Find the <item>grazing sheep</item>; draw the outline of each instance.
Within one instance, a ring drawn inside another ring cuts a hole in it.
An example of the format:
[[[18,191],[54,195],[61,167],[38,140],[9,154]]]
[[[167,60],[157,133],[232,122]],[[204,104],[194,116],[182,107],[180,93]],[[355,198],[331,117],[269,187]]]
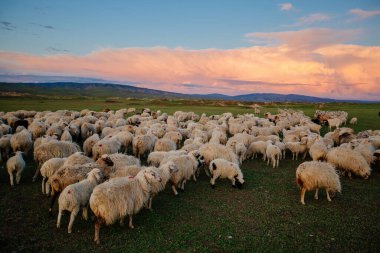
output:
[[[237,186],[240,190],[241,189],[244,183],[243,173],[241,171],[239,167],[236,163],[231,162],[224,159],[216,159],[210,162],[209,169],[211,176],[210,184],[213,189],[215,186],[215,180],[219,178],[227,178],[231,180],[233,188]]]
[[[112,154],[117,153],[119,152],[121,148],[121,144],[119,140],[115,138],[105,138],[107,139],[102,139],[96,143],[94,145],[92,149],[92,153],[94,160],[96,160],[100,157],[105,154]]]
[[[90,157],[92,157],[92,149],[93,147],[100,139],[98,134],[93,134],[93,135],[89,137],[84,141],[83,146],[83,150],[86,155]]]
[[[267,142],[266,153],[266,157],[268,160],[267,164],[268,166],[271,160],[272,162],[273,169],[274,168],[278,168],[279,164],[279,161],[282,155],[280,148],[277,146],[272,144],[272,141],[268,140]]]
[[[330,149],[326,156],[327,163],[328,162],[337,168],[349,173],[347,174],[351,180],[351,172],[366,179],[370,176],[371,172],[370,167],[364,158],[359,152],[350,149],[339,147]]]
[[[252,157],[252,159],[256,158],[258,153],[263,155],[263,159],[265,162],[266,158],[266,150],[267,142],[265,141],[254,141],[256,142],[252,142],[247,150],[247,155],[248,157]]]
[[[31,148],[32,148],[33,144],[32,134],[26,129],[23,129],[23,130],[11,136],[10,142],[13,152],[20,151],[24,152],[26,155]]]
[[[350,123],[352,125],[356,125],[357,123],[357,119],[358,118],[355,117],[351,118]]]
[[[236,154],[239,159],[240,164],[242,164],[246,157],[247,150],[246,146],[242,143],[239,142],[235,140],[233,141],[228,143],[227,147],[228,147]]]
[[[328,151],[328,147],[327,147],[322,139],[318,140],[312,144],[309,150],[309,154],[313,161],[324,160],[326,156]]]
[[[125,216],[129,215],[129,227],[134,228],[132,221],[132,216],[137,213],[145,206],[149,199],[151,194],[151,184],[154,182],[161,181],[161,179],[157,173],[152,169],[147,168],[141,171],[133,178],[126,177],[110,179],[110,180],[95,187],[91,195],[89,203],[91,209],[97,218],[95,226],[95,232],[94,241],[98,244],[100,244],[99,232],[101,226],[105,224],[108,225],[112,224],[119,219],[121,224],[123,224]]]
[[[298,156],[299,154],[303,154],[303,158],[301,159],[305,159],[307,154],[307,137],[303,137],[300,142],[288,142],[285,144],[286,148],[292,152],[292,160],[298,160]]]
[[[157,141],[157,137],[154,135],[138,135],[140,136],[135,136],[133,140],[133,154],[141,160],[142,157],[146,154],[151,153],[154,148],[155,142]]]
[[[355,143],[354,146],[354,150],[360,153],[365,159],[368,164],[369,165],[371,165],[373,163],[374,159],[373,152],[374,154],[375,148],[368,140],[364,140],[359,143]]]
[[[9,158],[6,164],[6,166],[8,173],[10,177],[10,182],[11,186],[14,186],[14,180],[13,173],[16,172],[16,183],[19,184],[21,177],[23,171],[25,167],[25,162],[22,156],[23,152],[19,151],[16,151],[15,155]]]
[[[62,192],[59,197],[58,201],[59,207],[59,211],[57,221],[57,228],[60,228],[61,219],[63,211],[67,211],[71,212],[69,225],[68,226],[68,233],[72,233],[72,228],[75,218],[80,210],[80,208],[83,208],[83,212],[82,216],[86,221],[88,218],[87,209],[89,200],[94,187],[100,183],[103,177],[102,173],[99,169],[95,168],[90,171],[87,175],[86,179],[74,184],[67,186]]]
[[[43,179],[42,180],[42,193],[48,195],[49,197],[50,193],[50,185],[48,181],[49,177],[55,173],[59,168],[63,166],[63,165],[67,159],[68,158],[52,158],[43,163],[43,165],[41,167],[40,172]]]
[[[315,194],[315,199],[318,199],[318,192],[319,188],[325,188],[326,193],[328,201],[331,201],[330,194],[335,195],[335,192],[341,192],[341,183],[338,175],[335,169],[331,164],[325,162],[311,161],[309,162],[305,162],[299,165],[296,171],[296,179],[297,183],[301,189],[301,204],[305,205],[304,199],[306,191],[310,191],[316,189]]]
[[[150,153],[148,157],[147,162],[148,164],[157,167],[159,167],[162,161],[169,158],[171,156],[178,156],[187,154],[187,152],[182,150],[174,150],[176,151],[171,151],[167,152],[163,151],[155,151]]]
[[[210,162],[215,159],[220,158],[222,158],[237,164],[239,164],[239,161],[237,155],[229,148],[223,145],[219,144],[214,144],[209,143],[202,145],[199,149],[199,153],[204,157],[204,161],[206,166],[209,166]],[[205,169],[206,174],[209,175],[209,170]]]
[[[61,157],[61,158],[70,156],[72,154],[80,151],[80,147],[75,143],[63,141],[51,140],[41,145],[40,145],[34,149],[34,159],[37,164],[37,168],[35,173],[33,177],[33,182],[35,181],[39,173],[39,170],[42,164],[51,158],[57,157]]]
[[[175,142],[174,142],[170,139],[166,138],[162,138],[157,140],[154,147],[154,151],[167,151],[176,150],[177,147]]]

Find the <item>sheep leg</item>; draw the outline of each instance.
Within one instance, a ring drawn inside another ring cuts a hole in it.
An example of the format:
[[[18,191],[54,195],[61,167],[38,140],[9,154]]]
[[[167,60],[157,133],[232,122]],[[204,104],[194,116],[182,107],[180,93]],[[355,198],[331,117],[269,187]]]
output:
[[[181,186],[181,190],[184,191],[186,180],[183,180]]]
[[[95,224],[95,231],[94,242],[99,245],[100,243],[99,233],[101,226],[104,222],[102,219],[98,218]]]
[[[46,192],[45,192],[48,197],[50,194],[50,185],[48,181],[49,180],[46,180],[45,187]]]
[[[326,191],[327,200],[330,202],[331,202],[331,199],[328,191],[326,188],[325,192]]]
[[[125,218],[126,217],[123,217],[121,218],[119,223],[122,228],[125,224],[124,222]]]
[[[268,157],[267,166],[268,166],[270,162],[270,159]]]
[[[352,177],[351,172],[348,172],[348,176],[351,181]]]
[[[193,173],[193,181],[196,182],[197,182],[196,173]]]
[[[132,218],[134,216],[130,215],[129,216],[129,227],[130,229],[134,229],[134,227],[132,221],[133,221]]]
[[[307,189],[303,188],[301,190],[301,202],[304,206],[305,204],[304,199],[306,190]]]
[[[235,178],[233,177],[231,178],[230,179],[232,183],[232,187],[236,188],[235,182]]]
[[[18,170],[20,171],[17,171],[16,176],[16,183],[19,184],[20,183],[22,170]]]
[[[40,172],[40,167],[38,164],[34,175],[32,179],[32,182],[35,182]]]
[[[263,154],[263,160],[266,161],[266,154]]]
[[[72,227],[75,219],[79,211],[79,207],[75,209],[71,212],[70,219],[68,227],[68,233],[71,233],[72,231]]]
[[[279,162],[280,158],[278,158],[277,161],[277,167],[276,165],[277,169],[279,166]]]
[[[149,198],[148,205],[148,209],[152,211],[153,211],[152,206],[152,201],[153,197],[152,196]]]
[[[55,202],[59,194],[54,192],[52,192],[50,205],[49,210],[49,215],[52,215],[52,210]]]
[[[43,176],[41,187],[42,187],[41,190],[42,188],[42,193],[45,194],[46,193],[45,188],[45,182],[46,178],[44,177]]]
[[[319,190],[317,187],[315,193],[314,197],[317,201],[318,199],[318,190]]]
[[[57,221],[57,225],[56,223],[57,228],[60,228],[61,219],[63,211],[64,210],[59,209],[59,211]]]
[[[212,177],[210,181],[211,186],[214,190],[215,186],[215,182],[216,178]]]
[[[88,206],[84,206],[82,210],[82,218],[87,221],[88,219]]]
[[[178,194],[177,189],[176,191],[176,187],[173,183],[172,185],[172,189],[175,196],[179,195]]]
[[[304,160],[306,158],[307,152],[304,152],[303,159]]]
[[[300,153],[296,152],[295,154],[297,155],[295,157],[297,158],[294,160],[298,160],[298,154]]]
[[[13,172],[8,172],[10,177],[10,182],[11,186],[14,186],[14,183]]]

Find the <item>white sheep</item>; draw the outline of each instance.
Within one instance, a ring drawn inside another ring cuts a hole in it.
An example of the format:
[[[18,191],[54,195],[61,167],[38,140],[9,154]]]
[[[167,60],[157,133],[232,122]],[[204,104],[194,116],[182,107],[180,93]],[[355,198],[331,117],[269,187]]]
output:
[[[301,189],[301,204],[305,205],[304,199],[306,191],[310,191],[316,189],[314,198],[318,200],[318,192],[319,188],[325,188],[326,193],[328,201],[331,201],[330,194],[335,195],[335,192],[341,192],[341,185],[339,177],[335,169],[331,164],[325,162],[312,161],[308,162],[305,162],[299,165],[296,171],[296,181]]]
[[[253,159],[257,157],[257,154],[261,154],[263,155],[263,159],[265,162],[266,158],[266,150],[267,142],[265,141],[256,141],[251,143],[247,150],[247,156],[252,158]]]
[[[57,228],[60,228],[61,219],[63,211],[67,211],[71,212],[69,225],[68,226],[68,233],[71,233],[73,224],[76,217],[81,208],[83,208],[82,216],[86,221],[88,218],[87,209],[89,200],[94,187],[100,183],[103,177],[102,173],[99,169],[95,168],[87,174],[87,178],[77,183],[67,186],[62,192],[59,197],[58,201],[59,207],[59,211],[57,221]]]
[[[167,152],[163,151],[155,151],[150,153],[148,157],[147,162],[148,164],[157,167],[159,167],[161,163],[164,159],[168,159],[171,156],[178,156],[187,154],[187,152],[182,150],[174,150],[176,151],[171,151]]]
[[[227,146],[228,147],[236,154],[239,159],[240,164],[242,164],[246,157],[247,149],[243,142],[241,143],[235,140],[228,143]]]
[[[243,174],[237,164],[226,160],[224,159],[216,159],[210,162],[209,169],[211,176],[210,183],[213,189],[215,186],[215,180],[219,178],[227,178],[231,180],[232,184],[233,187],[237,186],[240,190],[241,189],[245,181],[244,182]]]
[[[177,147],[175,142],[168,138],[162,138],[157,140],[154,147],[154,151],[167,151],[176,150]]]
[[[272,144],[272,141],[268,140],[267,142],[266,153],[266,157],[268,160],[267,165],[269,165],[270,161],[272,161],[272,165],[274,169],[275,168],[279,166],[279,161],[282,155],[280,148],[277,146]]]
[[[25,168],[25,162],[22,156],[23,152],[19,151],[16,151],[15,155],[11,157],[7,160],[6,166],[8,173],[10,177],[10,182],[11,186],[14,186],[14,178],[13,173],[16,172],[16,183],[18,184],[20,183],[21,175]]]
[[[5,134],[7,135],[3,135],[0,139],[0,155],[4,161],[8,159],[11,152],[11,147],[10,140],[12,136],[11,134]]]
[[[337,168],[349,173],[348,174],[349,178],[351,178],[351,172],[362,177],[367,180],[371,173],[370,167],[364,158],[359,152],[350,149],[339,147],[330,149],[326,156],[326,161],[333,165]]]
[[[89,137],[84,141],[83,146],[83,150],[86,155],[90,157],[91,155],[92,157],[92,149],[93,147],[100,139],[98,134],[93,134],[93,135]]]
[[[133,154],[141,160],[142,157],[146,154],[151,153],[154,148],[155,142],[157,141],[157,137],[154,135],[138,135],[140,136],[135,136],[133,140]]]
[[[336,127],[338,129],[342,123],[342,120],[338,118],[331,118],[333,119],[328,119],[329,130],[330,132],[332,127]]]
[[[114,138],[106,138],[100,140],[96,143],[94,145],[92,149],[92,153],[94,160],[96,160],[100,157],[105,154],[111,154],[118,153],[120,150],[122,145],[118,139]]]
[[[204,161],[207,167],[209,165],[211,161],[218,158],[222,158],[237,164],[239,164],[239,161],[237,155],[229,148],[223,145],[219,144],[213,144],[209,143],[202,145],[199,149],[199,153],[204,157]],[[207,175],[209,175],[209,170],[205,169]]]
[[[55,173],[60,167],[62,167],[67,158],[51,158],[42,164],[40,171],[42,178],[42,193],[48,195],[49,197],[50,191],[50,185],[48,181],[49,177]]]
[[[68,129],[68,127],[66,127],[61,136],[60,140],[63,141],[67,141],[72,142],[73,140],[71,135]]]
[[[89,203],[91,209],[97,218],[95,226],[95,234],[94,241],[98,244],[100,244],[99,232],[102,225],[110,225],[119,220],[122,225],[127,214],[129,217],[129,227],[134,228],[132,221],[132,216],[137,213],[145,206],[149,199],[151,194],[151,185],[153,182],[162,181],[157,172],[156,172],[151,169],[144,169],[137,174],[135,178],[124,177],[111,179],[95,187],[91,195]]]
[[[324,160],[327,154],[328,150],[328,148],[322,139],[320,139],[316,141],[312,144],[309,150],[309,154],[313,161]]]
[[[31,148],[32,148],[33,144],[32,134],[26,129],[23,129],[23,130],[11,136],[10,143],[13,150],[13,152],[20,151],[24,152],[26,155]]]
[[[285,159],[286,157],[286,147],[285,143],[284,143],[280,141],[276,141],[274,145],[276,145],[281,151],[281,155],[280,159]]]
[[[357,119],[358,118],[355,117],[351,118],[350,123],[352,125],[356,125],[357,123]]]
[[[307,154],[307,137],[303,137],[300,142],[289,142],[285,143],[286,148],[292,152],[292,160],[298,160],[298,156],[299,154],[303,154],[303,158],[304,160]]]

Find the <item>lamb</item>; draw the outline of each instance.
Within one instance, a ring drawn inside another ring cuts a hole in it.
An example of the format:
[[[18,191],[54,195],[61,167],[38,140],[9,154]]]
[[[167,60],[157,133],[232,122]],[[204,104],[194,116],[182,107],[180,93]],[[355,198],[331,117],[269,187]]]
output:
[[[25,162],[22,156],[23,152],[20,151],[16,151],[15,155],[9,158],[7,161],[6,165],[8,173],[10,177],[10,182],[11,186],[14,186],[14,180],[13,173],[16,172],[16,183],[19,184],[20,182],[21,176],[23,171],[25,167]]]
[[[273,168],[275,168],[279,166],[279,161],[282,155],[280,148],[277,146],[272,144],[272,141],[268,140],[267,142],[266,153],[266,157],[268,160],[267,165],[269,165],[271,159]]]
[[[235,163],[223,159],[218,159],[212,160],[209,166],[209,170],[211,175],[211,178],[210,183],[212,188],[215,188],[215,180],[219,178],[227,178],[231,180],[233,188],[237,186],[240,190],[241,189],[244,183],[243,173],[241,171],[238,165]]]
[[[42,164],[51,158],[58,157],[67,157],[76,152],[80,152],[80,147],[75,143],[63,141],[62,141],[51,140],[47,142],[38,146],[34,151],[34,160],[35,160],[37,164],[37,168],[35,173],[33,177],[33,182],[35,181],[39,173],[39,170]]]
[[[177,147],[175,142],[174,142],[170,139],[166,138],[162,138],[157,140],[154,147],[154,151],[167,151],[176,150]]]
[[[341,183],[338,175],[335,169],[331,164],[325,162],[311,161],[309,162],[305,162],[299,165],[296,171],[296,179],[297,183],[301,189],[301,204],[306,205],[304,199],[306,191],[308,191],[316,189],[315,194],[315,199],[318,199],[318,192],[319,188],[325,188],[326,193],[328,201],[331,201],[330,194],[335,195],[335,192],[341,192]]]
[[[99,232],[102,225],[106,224],[107,225],[113,224],[116,220],[120,220],[120,223],[123,224],[124,218],[129,214],[129,227],[134,228],[132,221],[132,216],[137,213],[145,206],[149,199],[151,194],[151,183],[162,181],[157,173],[151,169],[148,168],[141,171],[133,178],[126,177],[110,179],[110,180],[95,187],[90,198],[90,207],[97,218],[95,226],[95,234],[94,241],[98,244],[100,244]]]
[[[157,167],[159,167],[161,163],[163,160],[168,158],[171,156],[178,156],[187,154],[187,152],[182,150],[177,150],[175,151],[171,151],[167,152],[163,151],[155,151],[150,153],[148,157],[147,162],[148,164]]]
[[[106,138],[99,141],[95,144],[94,145],[92,149],[92,152],[94,160],[96,160],[100,157],[105,154],[112,154],[117,153],[119,152],[121,148],[121,144],[120,141],[115,138]]]
[[[371,172],[370,167],[364,158],[359,152],[350,149],[339,147],[332,148],[327,154],[326,157],[327,162],[340,169],[348,173],[349,178],[351,179],[351,172],[366,179],[370,176]]]
[[[67,211],[71,212],[70,221],[68,227],[68,233],[72,233],[72,228],[75,218],[80,210],[80,208],[83,208],[83,212],[82,216],[86,221],[88,219],[87,208],[90,197],[91,194],[96,185],[100,183],[103,177],[102,173],[99,169],[95,168],[90,171],[87,175],[86,179],[74,184],[67,186],[62,192],[58,200],[59,207],[59,211],[57,221],[57,228],[60,228],[61,219],[63,211]]]
[[[312,144],[309,150],[309,154],[313,161],[324,160],[326,156],[328,151],[328,147],[327,147],[322,139],[319,139],[321,140],[317,140],[313,145]]]
[[[307,137],[303,137],[301,140],[301,142],[288,142],[285,144],[286,148],[290,150],[292,153],[292,160],[298,160],[298,156],[299,154],[303,154],[303,158],[304,160],[307,154]]]
[[[155,143],[157,139],[157,137],[153,135],[138,135],[140,136],[136,136],[133,140],[133,154],[141,160],[142,157],[146,154],[152,152],[152,151],[154,148]]]
[[[23,129],[22,131],[11,136],[10,143],[13,150],[13,152],[20,151],[24,152],[26,155],[31,148],[32,148],[33,144],[32,135],[27,129]]]
[[[49,177],[55,173],[60,167],[62,167],[67,158],[52,158],[48,160],[42,165],[40,170],[42,178],[42,192],[43,194],[47,194],[49,197],[50,191],[50,185],[48,182]]]
[[[351,118],[350,123],[352,125],[356,125],[357,123],[357,119],[358,118],[355,117]]]
[[[98,134],[93,134],[93,135],[89,137],[84,141],[83,146],[83,150],[86,155],[90,157],[92,156],[92,149],[93,147],[100,139]]]

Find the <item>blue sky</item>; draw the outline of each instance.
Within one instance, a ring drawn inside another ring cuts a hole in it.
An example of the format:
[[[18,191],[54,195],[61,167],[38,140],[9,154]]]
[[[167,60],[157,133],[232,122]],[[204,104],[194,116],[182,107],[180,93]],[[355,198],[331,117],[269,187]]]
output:
[[[50,0],[0,0],[0,81],[24,82],[58,80],[101,80],[155,89],[188,93],[220,93],[232,95],[269,92],[285,94],[292,93],[334,98],[380,100],[378,89],[380,80],[380,0],[304,1],[202,0],[140,1]]]
[[[39,54],[69,53],[84,54],[102,48],[148,47],[161,46],[172,48],[181,47],[192,49],[200,49],[213,48],[225,49],[251,46],[251,42],[243,34],[254,32],[273,32],[295,30],[303,28],[320,27],[339,29],[346,28],[361,28],[367,31],[365,35],[355,40],[355,44],[372,45],[380,45],[380,15],[361,21],[349,21],[354,19],[353,15],[347,12],[351,9],[359,8],[365,10],[371,10],[380,9],[380,1],[292,1],[293,9],[288,11],[281,10],[279,5],[288,1],[236,1],[230,0],[216,1],[141,1],[39,1],[2,0],[0,4],[0,22],[10,22],[9,26],[2,25],[0,36],[0,50]],[[296,25],[299,19],[314,13],[322,13],[329,16],[328,20],[314,23]]]

